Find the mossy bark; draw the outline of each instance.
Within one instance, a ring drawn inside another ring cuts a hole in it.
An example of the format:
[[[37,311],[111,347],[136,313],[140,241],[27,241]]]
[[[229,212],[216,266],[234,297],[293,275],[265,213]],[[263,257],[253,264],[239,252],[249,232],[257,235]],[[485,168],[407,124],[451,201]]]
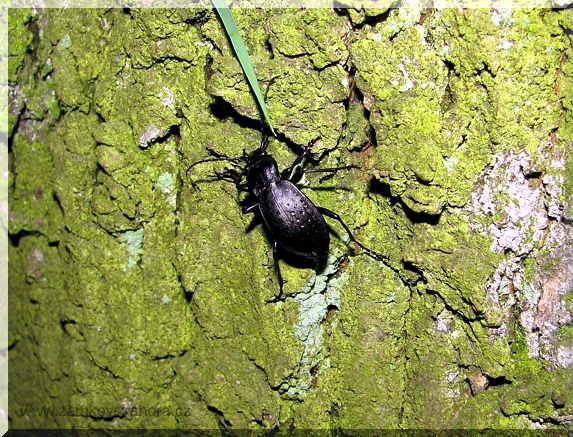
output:
[[[237,157],[258,147],[260,115],[216,15],[210,10],[40,10],[12,9],[9,16],[10,145],[9,298],[10,425],[15,428],[89,427],[114,428],[428,428],[570,428],[573,419],[573,94],[572,10],[511,9],[489,10],[418,9],[368,10],[232,10],[266,94],[275,127],[283,136],[269,145],[281,168],[290,164],[301,147],[320,136],[312,153],[322,167],[354,166],[319,184],[319,176],[308,175],[305,192],[315,203],[338,212],[363,244],[386,256],[384,263],[354,250],[340,238],[332,238],[329,261],[319,272],[282,263],[286,300],[267,304],[278,291],[270,247],[263,230],[242,214],[235,186],[214,177],[227,163],[191,164],[207,157],[206,145],[224,155]]]

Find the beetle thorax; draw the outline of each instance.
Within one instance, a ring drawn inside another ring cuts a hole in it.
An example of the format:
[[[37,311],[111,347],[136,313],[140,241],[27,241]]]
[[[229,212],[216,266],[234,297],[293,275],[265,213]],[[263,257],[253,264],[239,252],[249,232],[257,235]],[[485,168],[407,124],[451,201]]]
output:
[[[260,158],[250,165],[247,176],[247,184],[251,192],[258,197],[263,190],[267,189],[272,184],[277,183],[281,180],[276,161],[270,155],[262,155]]]

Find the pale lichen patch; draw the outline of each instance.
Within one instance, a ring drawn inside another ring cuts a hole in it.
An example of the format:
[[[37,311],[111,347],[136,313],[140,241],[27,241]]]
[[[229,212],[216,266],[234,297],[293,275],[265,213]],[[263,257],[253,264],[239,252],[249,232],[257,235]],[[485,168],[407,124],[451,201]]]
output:
[[[494,166],[483,175],[480,187],[472,196],[472,200],[468,208],[471,214],[485,218],[470,221],[471,228],[489,235],[492,239],[491,251],[498,253],[506,253],[506,257],[498,266],[494,274],[485,286],[489,302],[500,311],[500,324],[511,316],[511,308],[517,305],[520,309],[520,321],[525,330],[530,357],[546,359],[553,367],[563,366],[567,359],[560,360],[558,351],[564,351],[557,343],[559,329],[571,323],[573,318],[563,299],[564,295],[573,287],[573,248],[566,242],[573,240],[573,229],[562,221],[563,205],[560,199],[562,178],[558,172],[563,166],[560,160],[553,159],[549,164],[551,169],[548,175],[542,176],[537,166],[526,152],[517,153],[508,152],[497,156]],[[534,255],[538,258],[528,270],[524,259]]]
[[[128,259],[125,268],[130,268],[136,265],[139,261],[143,252],[143,247],[144,229],[143,228],[133,231],[127,231],[123,233],[122,239],[126,249],[128,253]]]
[[[517,255],[522,255],[531,251],[536,241],[539,241],[548,225],[548,220],[546,215],[542,188],[532,185],[526,169],[531,168],[531,159],[525,151],[515,155],[511,151],[495,156],[495,163],[492,169],[485,172],[480,189],[472,194],[472,200],[469,207],[469,211],[484,216],[493,216],[500,213],[503,219],[491,223],[486,229],[478,223],[470,223],[470,227],[474,229],[484,231],[493,236],[491,249],[495,254],[510,250]],[[504,196],[508,197],[507,201],[502,201]],[[501,199],[503,207],[498,206]]]
[[[305,345],[298,369],[289,382],[282,385],[280,389],[286,391],[285,396],[295,398],[299,397],[312,388],[313,372],[320,365],[324,366],[328,357],[325,352],[323,323],[327,315],[329,306],[339,305],[340,299],[340,292],[338,287],[327,287],[328,278],[336,272],[338,261],[334,256],[330,255],[324,268],[313,277],[307,286],[295,296],[295,300],[299,302],[299,320],[295,327],[295,337]]]
[[[141,148],[146,148],[150,146],[152,142],[159,138],[162,134],[162,130],[155,126],[151,126],[147,129],[139,136],[138,143]]]

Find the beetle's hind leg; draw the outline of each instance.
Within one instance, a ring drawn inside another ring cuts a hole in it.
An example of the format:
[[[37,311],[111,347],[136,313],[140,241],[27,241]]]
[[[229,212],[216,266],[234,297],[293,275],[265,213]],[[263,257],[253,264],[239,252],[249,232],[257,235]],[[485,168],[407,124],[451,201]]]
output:
[[[280,269],[278,251],[278,245],[277,241],[273,241],[272,245],[273,257],[274,268],[279,282],[279,293],[276,297],[272,299],[267,301],[267,303],[275,303],[282,299],[283,289],[283,285],[284,283]]]
[[[382,260],[386,258],[384,256],[372,250],[365,246],[356,239],[348,227],[337,213],[323,207],[316,206],[317,210],[323,215],[329,217],[338,221],[342,226],[347,233],[352,242],[356,244],[365,251],[368,255],[377,260]]]

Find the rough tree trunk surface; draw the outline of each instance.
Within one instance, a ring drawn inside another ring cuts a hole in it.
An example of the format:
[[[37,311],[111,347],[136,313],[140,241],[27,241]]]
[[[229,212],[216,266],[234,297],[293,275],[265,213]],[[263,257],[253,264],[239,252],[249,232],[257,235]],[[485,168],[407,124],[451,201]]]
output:
[[[282,140],[271,140],[270,151],[284,169],[310,140],[320,136],[312,151],[318,167],[352,166],[321,182],[321,174],[307,174],[305,192],[315,203],[339,213],[361,242],[387,257],[379,262],[344,242],[345,231],[334,221],[329,261],[319,272],[282,262],[286,299],[267,304],[279,291],[270,246],[263,228],[242,212],[234,185],[214,178],[229,162],[192,163],[209,156],[206,146],[233,158],[256,149],[260,141],[260,115],[223,29],[213,10],[131,10],[127,9],[45,10],[11,9],[9,16],[10,144],[9,289],[10,426],[14,427],[187,428],[477,428],[570,428],[573,420],[573,125],[572,10],[502,9],[281,10],[233,9]]]

